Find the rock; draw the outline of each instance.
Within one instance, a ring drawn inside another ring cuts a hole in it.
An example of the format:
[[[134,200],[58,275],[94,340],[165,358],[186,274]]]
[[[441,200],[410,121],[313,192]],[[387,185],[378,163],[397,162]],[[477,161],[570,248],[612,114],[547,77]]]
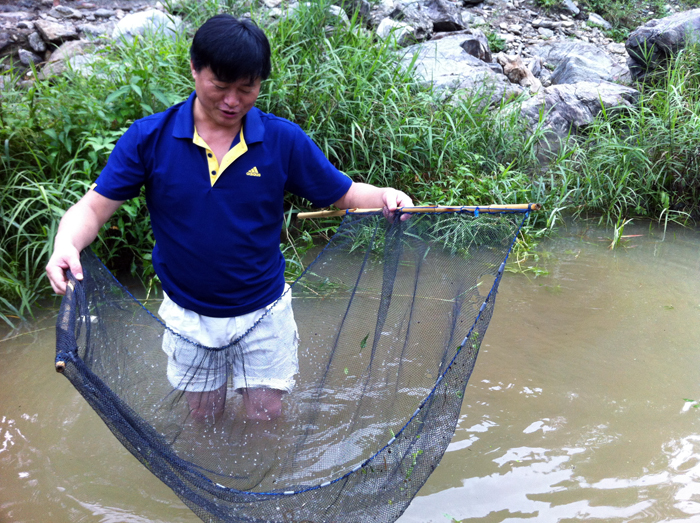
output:
[[[347,27],[351,24],[347,14],[344,9],[340,7],[335,5],[331,5],[328,9],[329,14],[330,14],[338,21],[343,25]]]
[[[618,43],[612,42],[614,43],[609,43],[606,47],[607,51],[611,53],[623,55],[627,54],[626,53],[626,49],[623,43]]]
[[[627,107],[631,107],[637,103],[640,93],[636,89],[609,82],[594,83],[590,82],[581,82],[577,84],[557,85],[546,88],[542,95],[525,102],[523,106],[536,107],[539,99],[540,107],[545,107],[549,112],[547,127],[556,128],[563,134],[571,130],[577,133],[583,126],[591,124],[604,107],[606,111],[612,111]]]
[[[30,66],[32,64],[37,64],[41,62],[42,58],[31,52],[25,49],[19,49],[19,58],[21,63],[26,66]]]
[[[524,102],[520,107],[521,115],[532,129],[541,126],[545,131],[543,140],[540,144],[541,160],[545,160],[559,150],[561,140],[570,135],[576,135],[581,128],[592,123],[603,107],[608,113],[621,110],[637,103],[639,92],[631,88],[608,82],[595,83],[589,82],[580,82],[576,84],[556,85],[546,88],[534,97]]]
[[[79,11],[63,5],[59,5],[49,10],[49,15],[53,16],[56,18],[71,18],[78,19],[83,18],[84,14]]]
[[[541,58],[545,64],[549,64],[553,70],[551,80],[552,84],[568,84],[580,81],[617,81],[626,82],[629,77],[629,69],[612,58],[605,50],[593,44],[576,41],[565,41],[548,43],[534,46],[530,49],[532,55]]]
[[[113,29],[108,25],[104,24],[100,25],[90,24],[81,24],[76,26],[77,30],[88,36],[93,37],[97,37],[104,36],[110,34]]]
[[[42,53],[46,50],[46,46],[44,42],[38,32],[33,32],[29,35],[28,40],[29,44],[33,51],[38,53]]]
[[[579,14],[580,13],[580,9],[574,4],[572,0],[564,0],[561,7],[570,13],[575,16]]]
[[[648,74],[658,69],[664,69],[669,58],[673,56],[689,42],[698,42],[700,33],[700,8],[682,12],[660,20],[651,20],[631,33],[625,44],[626,49],[629,56],[628,65],[633,77],[639,80],[644,80]]]
[[[421,4],[406,3],[397,5],[389,15],[393,20],[408,24],[413,28],[414,42],[420,42],[426,40],[432,35],[433,29],[433,23],[426,10],[422,8]]]
[[[39,76],[41,79],[62,74],[70,67],[74,70],[83,71],[87,70],[84,66],[93,64],[98,59],[93,55],[86,55],[86,53],[92,52],[96,47],[95,43],[82,40],[66,42],[52,53],[47,63],[42,69]]]
[[[95,43],[82,40],[77,40],[64,43],[52,53],[48,61],[50,63],[67,60],[72,57],[84,54],[93,51],[97,48]]]
[[[428,17],[433,23],[432,31],[437,32],[447,32],[458,31],[466,28],[467,24],[463,19],[461,13],[454,4],[445,0],[429,0],[425,5]]]
[[[175,38],[183,23],[180,18],[172,15],[168,15],[160,11],[153,9],[148,10],[127,15],[117,23],[113,31],[112,36],[115,40],[122,38],[129,42],[131,42],[135,36],[144,34],[147,32],[160,33]]]
[[[541,27],[545,28],[552,29],[556,27],[557,22],[552,21],[539,18],[537,18],[532,22],[532,26],[536,28],[541,28]]]
[[[596,82],[612,80],[609,69],[601,62],[591,58],[583,56],[570,56],[560,63],[552,73],[551,80],[551,84],[573,84],[579,82]]]
[[[414,28],[408,24],[396,21],[389,18],[384,18],[376,29],[376,33],[381,39],[394,38],[398,46],[404,47],[415,43],[416,41],[414,33]]]
[[[487,38],[484,33],[478,30],[474,30],[471,34],[465,34],[465,38],[460,45],[465,52],[485,62],[492,62],[492,57],[490,47]]]
[[[9,33],[5,32],[0,32],[0,51],[1,51],[10,45],[11,41]]]
[[[72,57],[65,61],[59,61],[46,64],[38,75],[39,79],[45,79],[54,76],[64,74],[67,70],[71,70],[80,74],[86,77],[93,76],[93,70],[92,65],[99,59],[95,56],[91,55],[81,55]]]
[[[4,25],[9,24],[16,25],[21,21],[28,20],[32,18],[31,14],[23,11],[10,11],[8,12],[0,12],[0,24]]]
[[[109,18],[115,15],[115,11],[111,9],[104,8],[100,8],[96,10],[95,10],[93,14],[95,17],[102,18]]]
[[[77,39],[78,35],[74,27],[68,24],[62,24],[45,20],[36,20],[34,24],[37,30],[45,41],[50,43],[59,44],[65,41]]]
[[[589,24],[596,26],[602,27],[603,29],[608,30],[612,29],[612,25],[604,19],[599,15],[595,13],[590,13],[588,19]]]
[[[463,35],[456,34],[418,44],[407,48],[404,63],[408,64],[417,52],[416,73],[422,80],[424,84],[432,84],[435,89],[451,91],[460,90],[466,95],[481,96],[485,104],[498,104],[504,99],[509,99],[522,93],[522,89],[508,82],[507,78],[494,72],[488,64],[465,52],[461,45],[465,39]]]
[[[336,3],[347,13],[353,17],[356,12],[360,19],[367,23],[371,18],[371,13],[372,7],[368,0],[340,0]]]

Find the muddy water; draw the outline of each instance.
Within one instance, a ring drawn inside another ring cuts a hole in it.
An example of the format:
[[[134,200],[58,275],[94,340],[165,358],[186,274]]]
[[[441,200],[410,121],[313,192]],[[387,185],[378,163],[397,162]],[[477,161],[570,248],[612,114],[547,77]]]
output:
[[[700,232],[684,230],[662,232],[643,227],[625,229],[626,234],[639,234],[614,251],[607,250],[609,232],[580,229],[543,245],[538,267],[550,272],[537,278],[533,272],[505,275],[495,313],[469,386],[457,431],[442,462],[401,519],[400,523],[472,521],[655,521],[700,520],[700,408],[693,408],[700,392]],[[70,385],[53,371],[53,317],[44,318],[0,341],[3,375],[0,385],[0,522],[82,523],[192,522],[199,521],[172,493],[127,453]]]

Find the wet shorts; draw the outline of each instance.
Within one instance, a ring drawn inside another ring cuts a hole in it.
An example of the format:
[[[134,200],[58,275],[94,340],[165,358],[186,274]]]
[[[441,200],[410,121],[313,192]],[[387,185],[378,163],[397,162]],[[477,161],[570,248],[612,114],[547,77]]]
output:
[[[167,377],[173,387],[190,392],[201,392],[215,390],[226,384],[229,375],[233,375],[233,388],[239,390],[245,388],[269,388],[290,392],[294,386],[294,377],[298,370],[298,359],[297,355],[298,335],[291,305],[291,291],[287,285],[283,296],[271,305],[248,314],[229,318],[217,318],[199,315],[176,304],[165,294],[159,313],[166,325],[181,336],[165,329],[162,349],[168,356]],[[257,321],[261,320],[240,342],[224,350],[213,351],[204,347],[224,347],[247,332]],[[203,348],[187,340],[194,341]]]

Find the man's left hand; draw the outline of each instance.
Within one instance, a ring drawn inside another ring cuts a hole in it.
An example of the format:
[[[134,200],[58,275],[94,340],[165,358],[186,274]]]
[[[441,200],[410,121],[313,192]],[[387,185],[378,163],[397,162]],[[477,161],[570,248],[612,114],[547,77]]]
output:
[[[382,196],[383,206],[383,215],[389,220],[393,220],[397,209],[405,207],[412,207],[413,203],[411,198],[403,192],[392,188],[387,188]],[[401,217],[401,221],[405,221],[410,218],[410,214],[403,214]]]

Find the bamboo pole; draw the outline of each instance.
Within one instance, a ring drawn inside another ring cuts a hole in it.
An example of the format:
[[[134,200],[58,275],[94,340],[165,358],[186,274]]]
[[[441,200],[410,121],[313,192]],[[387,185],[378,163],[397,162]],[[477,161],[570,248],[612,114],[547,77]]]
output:
[[[514,211],[520,211],[531,210],[536,211],[542,208],[541,204],[535,203],[530,203],[526,204],[498,205],[476,206],[432,206],[402,207],[401,211],[409,213],[440,213],[460,211],[477,211],[483,213],[497,213],[511,210]],[[378,208],[372,209],[343,209],[298,213],[296,218],[303,219],[336,217],[343,216],[347,214],[358,214],[378,212],[382,210]]]

